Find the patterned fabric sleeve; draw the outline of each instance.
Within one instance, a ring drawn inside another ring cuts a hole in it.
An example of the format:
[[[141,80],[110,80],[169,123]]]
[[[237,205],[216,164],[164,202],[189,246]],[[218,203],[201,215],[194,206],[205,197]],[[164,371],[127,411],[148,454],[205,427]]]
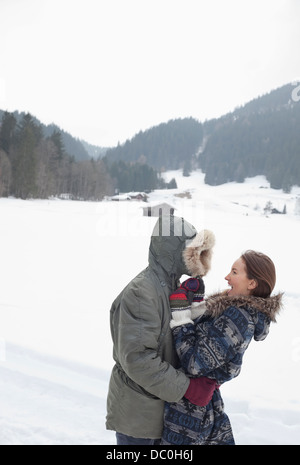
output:
[[[194,325],[190,324],[183,326],[178,326],[173,329],[173,334],[178,355],[180,359],[181,365],[187,374],[195,377],[200,376],[208,376],[215,379],[220,383],[225,382],[239,374],[243,355],[250,342],[253,335],[254,326],[248,313],[235,307],[229,307],[222,315],[216,318],[203,319]]]

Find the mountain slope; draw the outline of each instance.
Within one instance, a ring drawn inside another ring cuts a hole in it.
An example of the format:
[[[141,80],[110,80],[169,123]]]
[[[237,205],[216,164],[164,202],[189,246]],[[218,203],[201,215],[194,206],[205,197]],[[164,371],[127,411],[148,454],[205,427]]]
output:
[[[293,86],[289,84],[273,91],[268,94],[253,100],[244,106],[221,118],[207,122],[203,125],[206,144],[205,148],[199,159],[199,165],[206,175],[205,182],[211,185],[217,185],[232,181],[243,182],[245,178],[258,175],[265,175],[273,188],[282,188],[288,192],[294,184],[300,186],[300,104],[292,99]]]
[[[202,124],[193,118],[187,118],[183,119],[178,119],[163,123],[138,134],[130,140],[128,140],[123,144],[108,150],[105,156],[110,164],[116,161],[133,162],[141,161],[158,170],[163,171],[171,169],[176,169],[184,167],[186,163],[191,164],[193,158],[202,142],[203,136]]]
[[[192,169],[199,168],[205,173],[205,182],[210,185],[217,185],[233,181],[243,182],[247,176],[265,175],[273,188],[282,188],[288,193],[293,185],[300,185],[300,104],[297,89],[294,84],[287,84],[253,100],[223,117],[201,123],[193,118],[175,119],[138,133],[130,140],[116,147],[107,149],[94,147],[71,136],[54,125],[41,125],[45,136],[50,136],[55,131],[61,132],[66,152],[77,160],[86,160],[106,154],[104,159],[109,171],[115,162],[124,162],[129,166],[135,164],[146,165],[160,172],[182,168],[187,176]],[[19,120],[23,115],[15,111],[15,115]],[[0,112],[0,119],[4,112]]]
[[[62,137],[62,141],[64,145],[66,152],[71,156],[77,161],[83,161],[88,160],[91,158],[87,150],[84,146],[82,142],[65,131],[61,129],[55,124],[45,125],[40,122],[36,117],[32,117],[33,121],[42,128],[43,133],[45,137],[50,137],[55,132],[59,132]],[[26,113],[15,111],[13,114],[17,121],[19,124]],[[4,113],[4,110],[0,110],[0,124]]]

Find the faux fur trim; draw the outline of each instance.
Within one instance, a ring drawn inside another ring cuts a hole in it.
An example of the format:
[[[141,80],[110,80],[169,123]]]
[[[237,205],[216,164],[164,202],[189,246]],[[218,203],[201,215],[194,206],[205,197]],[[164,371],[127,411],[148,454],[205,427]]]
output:
[[[187,269],[192,277],[203,276],[207,274],[211,267],[212,249],[215,244],[215,236],[211,231],[207,230],[203,230],[196,235],[186,247],[183,252],[183,259]]]
[[[231,306],[240,307],[247,307],[261,312],[265,314],[269,317],[271,321],[276,322],[276,317],[282,307],[282,302],[283,292],[276,295],[265,298],[250,296],[229,296],[223,293],[219,293],[211,296],[206,299],[206,307],[207,311],[211,316],[216,317],[223,313],[226,309]]]

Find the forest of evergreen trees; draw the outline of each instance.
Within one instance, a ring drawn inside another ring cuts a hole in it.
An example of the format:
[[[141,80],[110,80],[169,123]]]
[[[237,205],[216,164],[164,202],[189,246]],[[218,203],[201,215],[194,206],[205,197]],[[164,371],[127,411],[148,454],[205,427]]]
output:
[[[120,192],[139,191],[150,191],[157,188],[163,188],[174,187],[174,181],[170,184],[166,184],[155,169],[147,165],[142,157],[138,162],[129,162],[117,161],[109,164],[107,159],[100,159],[77,160],[66,151],[64,141],[68,140],[68,148],[72,153],[72,147],[78,151],[70,135],[67,139],[54,125],[52,133],[40,124],[29,114],[24,114],[18,122],[14,114],[5,112],[0,123],[0,197],[13,196],[21,199],[58,197],[67,194],[67,198],[83,200],[100,200],[106,195],[111,195],[116,191]]]
[[[217,185],[233,181],[242,182],[248,177],[259,175],[265,175],[273,188],[282,188],[285,192],[289,192],[292,186],[296,185],[300,186],[300,103],[291,100],[292,85],[288,85],[250,102],[243,107],[219,119],[204,123],[204,130],[207,143],[204,151],[199,158],[199,165],[205,174],[205,183],[212,185]]]
[[[193,159],[202,142],[203,136],[202,124],[193,118],[187,118],[183,119],[178,119],[163,123],[146,131],[141,131],[130,140],[128,140],[123,144],[111,149],[107,150],[106,157],[109,164],[121,160],[125,162],[140,162],[143,164],[147,164],[159,172],[163,172],[167,170],[183,169],[187,172],[193,168]]]
[[[56,130],[49,136],[45,136],[41,127],[30,114],[24,115],[18,124],[14,114],[7,112],[3,114],[0,130],[0,196],[14,196],[21,199],[36,198],[47,198],[67,193],[72,199],[97,200],[102,199],[104,195],[112,192],[113,186],[111,178],[107,172],[104,163],[100,160],[96,161],[92,159],[84,161],[77,161],[65,151],[61,133]]]
[[[293,185],[300,185],[300,102],[291,99],[293,89],[292,85],[286,85],[252,101],[240,108],[220,118],[201,123],[192,118],[172,120],[140,133],[123,144],[107,150],[105,157],[96,159],[90,158],[82,143],[61,131],[55,126],[43,126],[29,114],[0,112],[3,116],[0,125],[0,196],[13,196],[21,198],[46,198],[68,194],[71,198],[87,200],[100,200],[106,195],[110,195],[115,192],[150,191],[159,188],[176,188],[176,181],[166,186],[160,174],[167,170],[183,169],[183,174],[187,176],[192,169],[201,168],[205,175],[205,182],[211,185],[216,185],[232,181],[243,182],[247,176],[265,175],[273,188],[281,188],[288,193]]]
[[[149,192],[155,189],[164,189],[175,188],[177,187],[176,182],[174,179],[167,183],[159,176],[158,172],[148,165],[140,161],[138,162],[126,163],[123,161],[116,161],[111,164],[109,164],[106,158],[104,160],[106,168],[113,180],[118,192]]]
[[[188,175],[191,169],[201,168],[205,175],[205,183],[212,185],[217,185],[233,181],[242,182],[248,177],[259,175],[265,175],[273,188],[281,188],[288,192],[294,184],[300,186],[300,103],[292,100],[293,85],[288,84],[267,94],[257,98],[232,112],[220,118],[207,121],[202,124],[192,118],[173,120],[138,134],[124,144],[108,150],[106,156],[109,165],[120,160],[127,163],[141,161],[161,172],[166,170],[183,169],[184,174]]]

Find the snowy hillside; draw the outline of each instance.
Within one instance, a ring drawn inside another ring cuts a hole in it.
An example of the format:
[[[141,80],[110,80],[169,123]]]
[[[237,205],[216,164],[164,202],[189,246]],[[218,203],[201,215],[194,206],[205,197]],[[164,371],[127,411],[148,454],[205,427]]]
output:
[[[156,218],[143,217],[142,209],[146,204],[134,201],[92,203],[65,201],[24,201],[13,199],[0,199],[0,254],[1,258],[0,277],[1,286],[0,303],[0,444],[115,444],[114,433],[105,431],[105,404],[110,371],[112,367],[109,313],[111,303],[128,281],[147,265],[149,240]],[[300,260],[299,240],[300,234],[300,216],[295,214],[296,199],[300,194],[298,187],[289,194],[270,189],[264,177],[249,179],[243,184],[232,183],[216,187],[204,185],[202,172],[196,172],[184,179],[179,171],[165,174],[167,182],[175,176],[179,189],[153,192],[149,198],[151,205],[166,201],[176,208],[175,213],[183,216],[199,229],[213,229],[217,240],[211,270],[205,280],[207,294],[228,287],[224,279],[234,261],[246,249],[256,249],[270,255],[277,267],[277,291],[285,291],[284,309],[264,343],[252,342],[245,358],[241,376],[222,387],[226,410],[231,420],[237,444],[300,444],[300,298],[298,264]],[[286,205],[287,214],[265,214],[264,209],[269,201],[280,212]]]

